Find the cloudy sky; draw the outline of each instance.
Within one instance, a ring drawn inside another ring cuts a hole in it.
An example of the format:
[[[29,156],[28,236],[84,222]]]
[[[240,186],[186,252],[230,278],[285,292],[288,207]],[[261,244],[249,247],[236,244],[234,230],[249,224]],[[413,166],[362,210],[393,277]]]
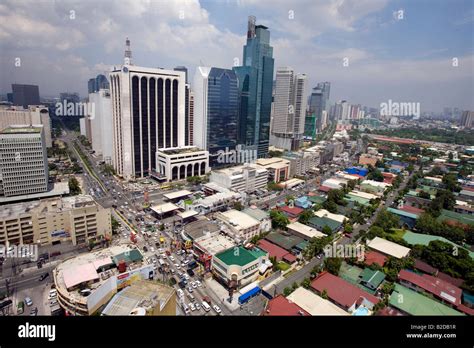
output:
[[[191,81],[196,66],[203,65],[230,68],[238,58],[241,62],[248,15],[256,15],[258,24],[267,25],[271,32],[271,43],[274,48],[275,66],[289,66],[309,77],[308,93],[318,81],[332,81],[331,101],[345,99],[351,102],[376,107],[386,101],[420,102],[422,111],[440,111],[445,106],[457,106],[464,109],[474,109],[474,2],[470,0],[273,0],[147,0],[65,0],[0,0],[0,94],[9,93],[11,83],[26,83],[39,84],[41,96],[55,96],[64,91],[77,92],[86,97],[88,79],[122,63],[125,37],[131,40],[134,64],[142,66],[172,68],[178,65],[185,65],[190,69]]]

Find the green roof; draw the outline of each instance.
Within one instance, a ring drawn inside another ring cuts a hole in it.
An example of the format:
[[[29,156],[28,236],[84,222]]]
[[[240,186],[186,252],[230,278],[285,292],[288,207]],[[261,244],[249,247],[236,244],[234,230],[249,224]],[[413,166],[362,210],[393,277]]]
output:
[[[395,288],[390,297],[389,304],[411,315],[431,315],[435,316],[442,315],[465,315],[443,304],[399,284],[395,284]]]
[[[321,217],[315,216],[308,221],[308,225],[309,225],[321,231],[325,227],[323,226],[327,226],[332,230],[330,231],[335,232],[342,225],[339,222],[325,217]]]
[[[281,247],[286,250],[290,250],[297,245],[304,241],[303,239],[297,236],[291,235],[284,235],[280,233],[276,232],[267,235],[265,238],[266,239],[271,242]]]
[[[123,260],[124,261],[128,264],[135,262],[140,261],[143,259],[143,255],[136,249],[131,249],[131,250],[119,254],[112,257],[113,262],[114,262],[117,266],[119,262]]]
[[[239,245],[238,249],[234,248],[231,248],[215,255],[218,259],[228,266],[235,265],[244,266],[258,259],[260,257],[268,255],[266,252],[258,248],[254,248],[250,250],[243,247]]]
[[[319,203],[321,204],[325,202],[326,200],[326,198],[322,196],[308,196],[308,200],[312,202],[313,203]]]
[[[354,266],[350,265],[345,262],[344,261],[341,265],[339,273],[339,277],[353,284],[357,284],[359,279],[360,274],[362,273],[362,269],[356,266]]]
[[[458,213],[456,212],[443,209],[441,212],[441,214],[438,218],[439,221],[449,220],[453,220],[463,224],[470,225],[474,225],[474,216],[472,215]]]
[[[428,246],[431,241],[437,240],[445,242],[450,244],[459,248],[463,248],[463,247],[443,237],[434,235],[415,233],[407,230],[403,236],[403,239],[408,243],[412,245],[420,244],[421,245]],[[473,257],[474,259],[474,252],[470,251],[466,249],[469,253],[472,259]]]
[[[356,202],[357,202],[362,205],[369,205],[370,200],[366,198],[361,197],[352,195],[350,194],[348,194],[343,198],[349,201]]]
[[[387,211],[392,213],[396,215],[407,217],[414,219],[418,219],[418,215],[413,213],[411,213],[401,210],[393,208],[388,208]]]
[[[359,276],[360,280],[369,283],[375,287],[376,289],[382,283],[385,278],[385,274],[382,272],[377,270],[373,270],[369,268],[365,268],[361,273]]]

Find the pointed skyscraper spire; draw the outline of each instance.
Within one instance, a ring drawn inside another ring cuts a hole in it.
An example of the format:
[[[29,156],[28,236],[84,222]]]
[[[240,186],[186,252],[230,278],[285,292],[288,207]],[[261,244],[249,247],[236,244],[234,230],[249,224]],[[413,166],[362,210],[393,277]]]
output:
[[[130,46],[130,41],[128,37],[126,39],[126,45],[124,55],[124,64],[127,65],[132,65],[132,52]]]

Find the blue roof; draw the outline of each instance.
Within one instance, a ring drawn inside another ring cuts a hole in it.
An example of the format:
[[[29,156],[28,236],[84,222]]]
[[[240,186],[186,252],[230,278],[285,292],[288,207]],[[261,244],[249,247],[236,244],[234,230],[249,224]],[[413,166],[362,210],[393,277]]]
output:
[[[392,213],[397,215],[406,217],[414,219],[418,219],[418,215],[401,210],[392,208],[389,208],[386,210]]]
[[[259,293],[261,290],[259,286],[256,286],[256,287],[243,294],[238,298],[238,302],[241,304],[245,302],[253,296]]]

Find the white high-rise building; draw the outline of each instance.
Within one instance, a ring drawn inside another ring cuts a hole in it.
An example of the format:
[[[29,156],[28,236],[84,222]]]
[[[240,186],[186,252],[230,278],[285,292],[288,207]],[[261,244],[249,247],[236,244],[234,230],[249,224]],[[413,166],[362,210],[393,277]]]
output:
[[[277,68],[276,77],[275,92],[273,106],[272,134],[271,135],[270,144],[278,148],[289,150],[295,150],[299,148],[304,134],[305,113],[307,101],[305,96],[306,84],[307,79],[305,74],[295,74],[291,68],[285,67]]]
[[[110,74],[112,110],[113,145],[113,164],[117,174],[126,179],[144,177],[157,172],[156,153],[158,149],[174,148],[184,146],[185,142],[185,73],[180,71],[140,67],[131,64],[131,53],[128,43],[123,66],[114,69]]]
[[[46,147],[44,136],[44,131],[41,125],[35,126],[11,126],[0,131],[0,197],[8,197],[24,195],[31,195],[48,191],[48,167]]]
[[[51,123],[48,109],[46,106],[38,105],[31,105],[26,109],[20,106],[0,106],[0,130],[13,125],[23,125],[27,126],[36,125],[42,125],[44,130],[44,134],[46,147],[52,147]]]
[[[89,115],[91,126],[92,147],[96,154],[101,155],[104,161],[109,164],[112,164],[113,146],[113,134],[110,129],[112,124],[112,108],[110,95],[110,91],[107,89],[100,89],[99,91],[89,94],[89,102],[94,106],[89,109],[94,111],[93,115]]]

